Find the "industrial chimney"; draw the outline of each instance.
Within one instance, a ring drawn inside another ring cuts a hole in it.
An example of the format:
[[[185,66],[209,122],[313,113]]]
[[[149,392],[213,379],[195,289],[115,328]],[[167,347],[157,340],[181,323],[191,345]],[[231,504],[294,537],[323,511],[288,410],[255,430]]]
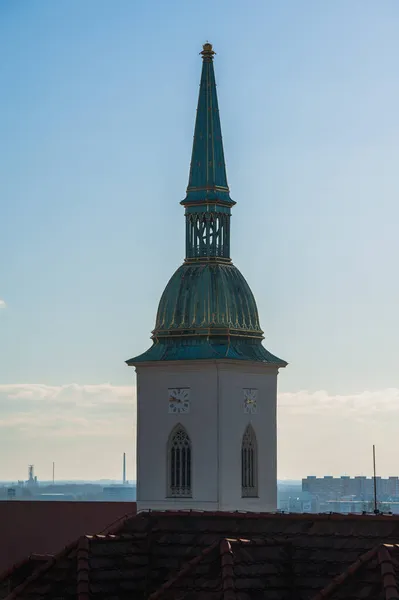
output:
[[[123,453],[123,485],[127,484],[126,483],[126,453]]]

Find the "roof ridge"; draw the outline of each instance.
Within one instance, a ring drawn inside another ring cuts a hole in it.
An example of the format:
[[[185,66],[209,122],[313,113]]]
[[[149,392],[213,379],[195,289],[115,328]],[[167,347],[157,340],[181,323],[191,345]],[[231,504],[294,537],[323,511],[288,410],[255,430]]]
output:
[[[83,536],[78,540],[77,551],[77,600],[89,600],[90,593],[89,584],[89,571],[90,567],[89,562],[89,556],[90,540],[88,536]]]
[[[4,581],[8,577],[16,570],[26,564],[30,561],[47,561],[51,559],[54,555],[50,554],[43,554],[33,553],[21,560],[16,562],[5,570],[0,573],[0,583]]]
[[[38,565],[29,577],[28,577],[9,594],[3,600],[13,600],[31,583],[35,581],[61,558],[62,558],[75,547],[80,554],[81,562],[81,568],[78,563],[78,571],[77,575],[78,587],[81,586],[81,592],[78,591],[78,600],[86,600],[89,596],[83,591],[84,577],[80,572],[82,569],[84,553],[87,543],[87,553],[89,545],[91,539],[101,539],[101,533],[92,535],[86,534],[74,540],[55,555],[49,554],[31,554],[27,557],[11,566],[9,569],[0,574],[0,583],[10,576],[16,569],[29,562],[29,560],[42,557],[45,564]],[[112,539],[113,534],[116,538],[116,533],[111,533],[111,531],[118,531],[128,518],[133,518],[137,515],[131,514],[127,514],[120,518],[104,529],[104,539]],[[120,539],[133,538],[137,537],[133,534],[120,534]],[[89,564],[87,555],[87,565]]]
[[[128,513],[112,522],[99,532],[99,534],[109,534],[116,533],[123,524],[130,518],[134,518],[138,515],[137,511],[136,513]]]
[[[232,537],[228,536],[225,539],[232,544],[237,544],[243,546],[256,546],[260,545],[281,546],[285,546],[292,545],[292,541],[286,537],[281,537],[280,535],[272,536],[260,536],[254,536],[250,538],[246,537]]]
[[[193,509],[186,509],[174,510],[170,509],[162,510],[155,510],[149,509],[147,510],[140,510],[135,516],[139,516],[152,515],[157,516],[161,515],[172,516],[199,516],[199,515],[219,518],[223,517],[228,518],[237,517],[245,519],[253,519],[266,518],[286,520],[317,521],[336,521],[361,520],[365,521],[370,520],[399,521],[399,514],[395,515],[385,514],[368,514],[350,513],[346,514],[338,513],[295,513],[267,512],[241,511],[243,510],[229,511],[216,511]]]
[[[78,540],[75,540],[66,546],[58,553],[50,558],[45,564],[38,567],[37,569],[9,594],[3,600],[13,600],[33,582],[37,580],[40,576],[50,569],[56,562],[68,554],[75,546],[76,548],[80,539],[79,537]]]
[[[235,589],[235,581],[234,564],[232,547],[229,539],[223,538],[220,542],[219,546],[220,550],[221,566],[221,572],[223,595],[223,600],[236,600],[237,597]]]
[[[311,600],[323,600],[328,597],[341,585],[351,576],[353,576],[359,569],[362,566],[371,559],[376,556],[378,552],[381,547],[381,544],[379,544],[363,554],[353,563],[344,571],[333,579],[330,583],[319,591]]]
[[[378,550],[378,561],[381,569],[381,573],[384,591],[386,600],[388,600],[399,597],[398,587],[396,580],[395,571],[390,551],[388,550],[389,546],[382,544]],[[387,591],[392,589],[393,593]]]
[[[220,540],[217,540],[210,545],[206,548],[198,555],[193,558],[189,561],[184,564],[176,575],[167,581],[156,591],[149,595],[148,600],[158,600],[162,597],[163,593],[190,571],[193,568],[199,564],[204,558],[218,547],[220,543]]]
[[[114,541],[131,539],[140,540],[145,540],[147,537],[147,533],[141,532],[136,532],[132,533],[113,533],[101,534],[103,533],[97,534],[86,534],[85,536],[88,540],[93,541],[101,541],[114,540]]]

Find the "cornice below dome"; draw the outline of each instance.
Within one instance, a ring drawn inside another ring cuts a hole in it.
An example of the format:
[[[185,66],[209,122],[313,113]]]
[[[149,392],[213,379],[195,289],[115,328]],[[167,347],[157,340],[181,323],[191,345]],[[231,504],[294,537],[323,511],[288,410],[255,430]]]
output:
[[[210,339],[203,337],[184,338],[155,341],[153,345],[145,353],[126,361],[128,366],[133,366],[147,362],[170,361],[193,360],[238,360],[262,363],[271,367],[283,368],[288,365],[285,361],[272,354],[264,347],[259,339],[242,338],[236,337],[228,339]]]

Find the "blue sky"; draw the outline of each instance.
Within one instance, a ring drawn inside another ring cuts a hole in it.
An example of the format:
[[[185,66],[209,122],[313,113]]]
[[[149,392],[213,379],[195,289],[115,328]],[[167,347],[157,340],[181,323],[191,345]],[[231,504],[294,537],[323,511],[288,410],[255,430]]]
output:
[[[5,0],[0,4],[0,136],[0,193],[1,201],[0,248],[0,360],[0,454],[6,444],[11,459],[0,465],[0,478],[24,476],[28,462],[35,462],[38,477],[50,477],[52,460],[56,460],[63,477],[116,477],[120,472],[120,455],[125,450],[134,461],[134,406],[125,400],[135,378],[123,361],[147,348],[162,288],[184,257],[184,223],[182,206],[188,173],[201,63],[198,54],[204,41],[211,40],[217,53],[215,64],[229,183],[237,204],[232,213],[232,256],[256,295],[267,348],[291,363],[278,379],[281,391],[279,476],[294,477],[311,473],[370,472],[369,444],[378,442],[385,471],[397,475],[395,436],[388,436],[392,410],[399,410],[398,331],[399,282],[396,276],[399,207],[396,158],[399,135],[399,79],[397,71],[399,6],[396,0],[274,1],[203,0],[200,4],[186,1],[34,0],[28,3]],[[346,431],[341,453],[333,451],[334,437],[325,449],[316,431]],[[306,418],[297,416],[291,399],[308,409]],[[328,413],[317,416],[328,403]]]

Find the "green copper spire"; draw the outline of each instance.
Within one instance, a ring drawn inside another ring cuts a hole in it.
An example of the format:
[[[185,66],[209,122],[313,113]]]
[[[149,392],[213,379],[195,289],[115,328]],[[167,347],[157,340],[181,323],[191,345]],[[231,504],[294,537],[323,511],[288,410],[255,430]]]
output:
[[[191,202],[223,202],[230,206],[236,204],[230,198],[227,180],[221,129],[213,61],[214,53],[211,43],[205,43],[201,53],[203,62],[197,111],[190,171],[186,197],[181,203],[185,205]]]
[[[196,119],[188,188],[186,198],[180,203],[185,206],[186,228],[186,262],[210,261],[225,262],[231,262],[230,253],[230,224],[231,208],[235,203],[230,197],[227,181],[220,121],[213,63],[213,57],[215,53],[210,43],[205,43],[201,53],[203,62]]]
[[[132,366],[147,362],[191,360],[238,360],[255,362],[279,368],[285,366],[286,362],[270,353],[262,344],[263,334],[260,323],[255,299],[247,282],[238,269],[233,265],[230,255],[230,227],[231,209],[235,203],[230,197],[227,181],[213,62],[214,52],[211,44],[205,43],[201,53],[203,61],[190,171],[186,197],[181,203],[185,208],[186,234],[186,253],[184,262],[171,277],[161,297],[152,336],[153,344],[146,352],[127,361]]]

